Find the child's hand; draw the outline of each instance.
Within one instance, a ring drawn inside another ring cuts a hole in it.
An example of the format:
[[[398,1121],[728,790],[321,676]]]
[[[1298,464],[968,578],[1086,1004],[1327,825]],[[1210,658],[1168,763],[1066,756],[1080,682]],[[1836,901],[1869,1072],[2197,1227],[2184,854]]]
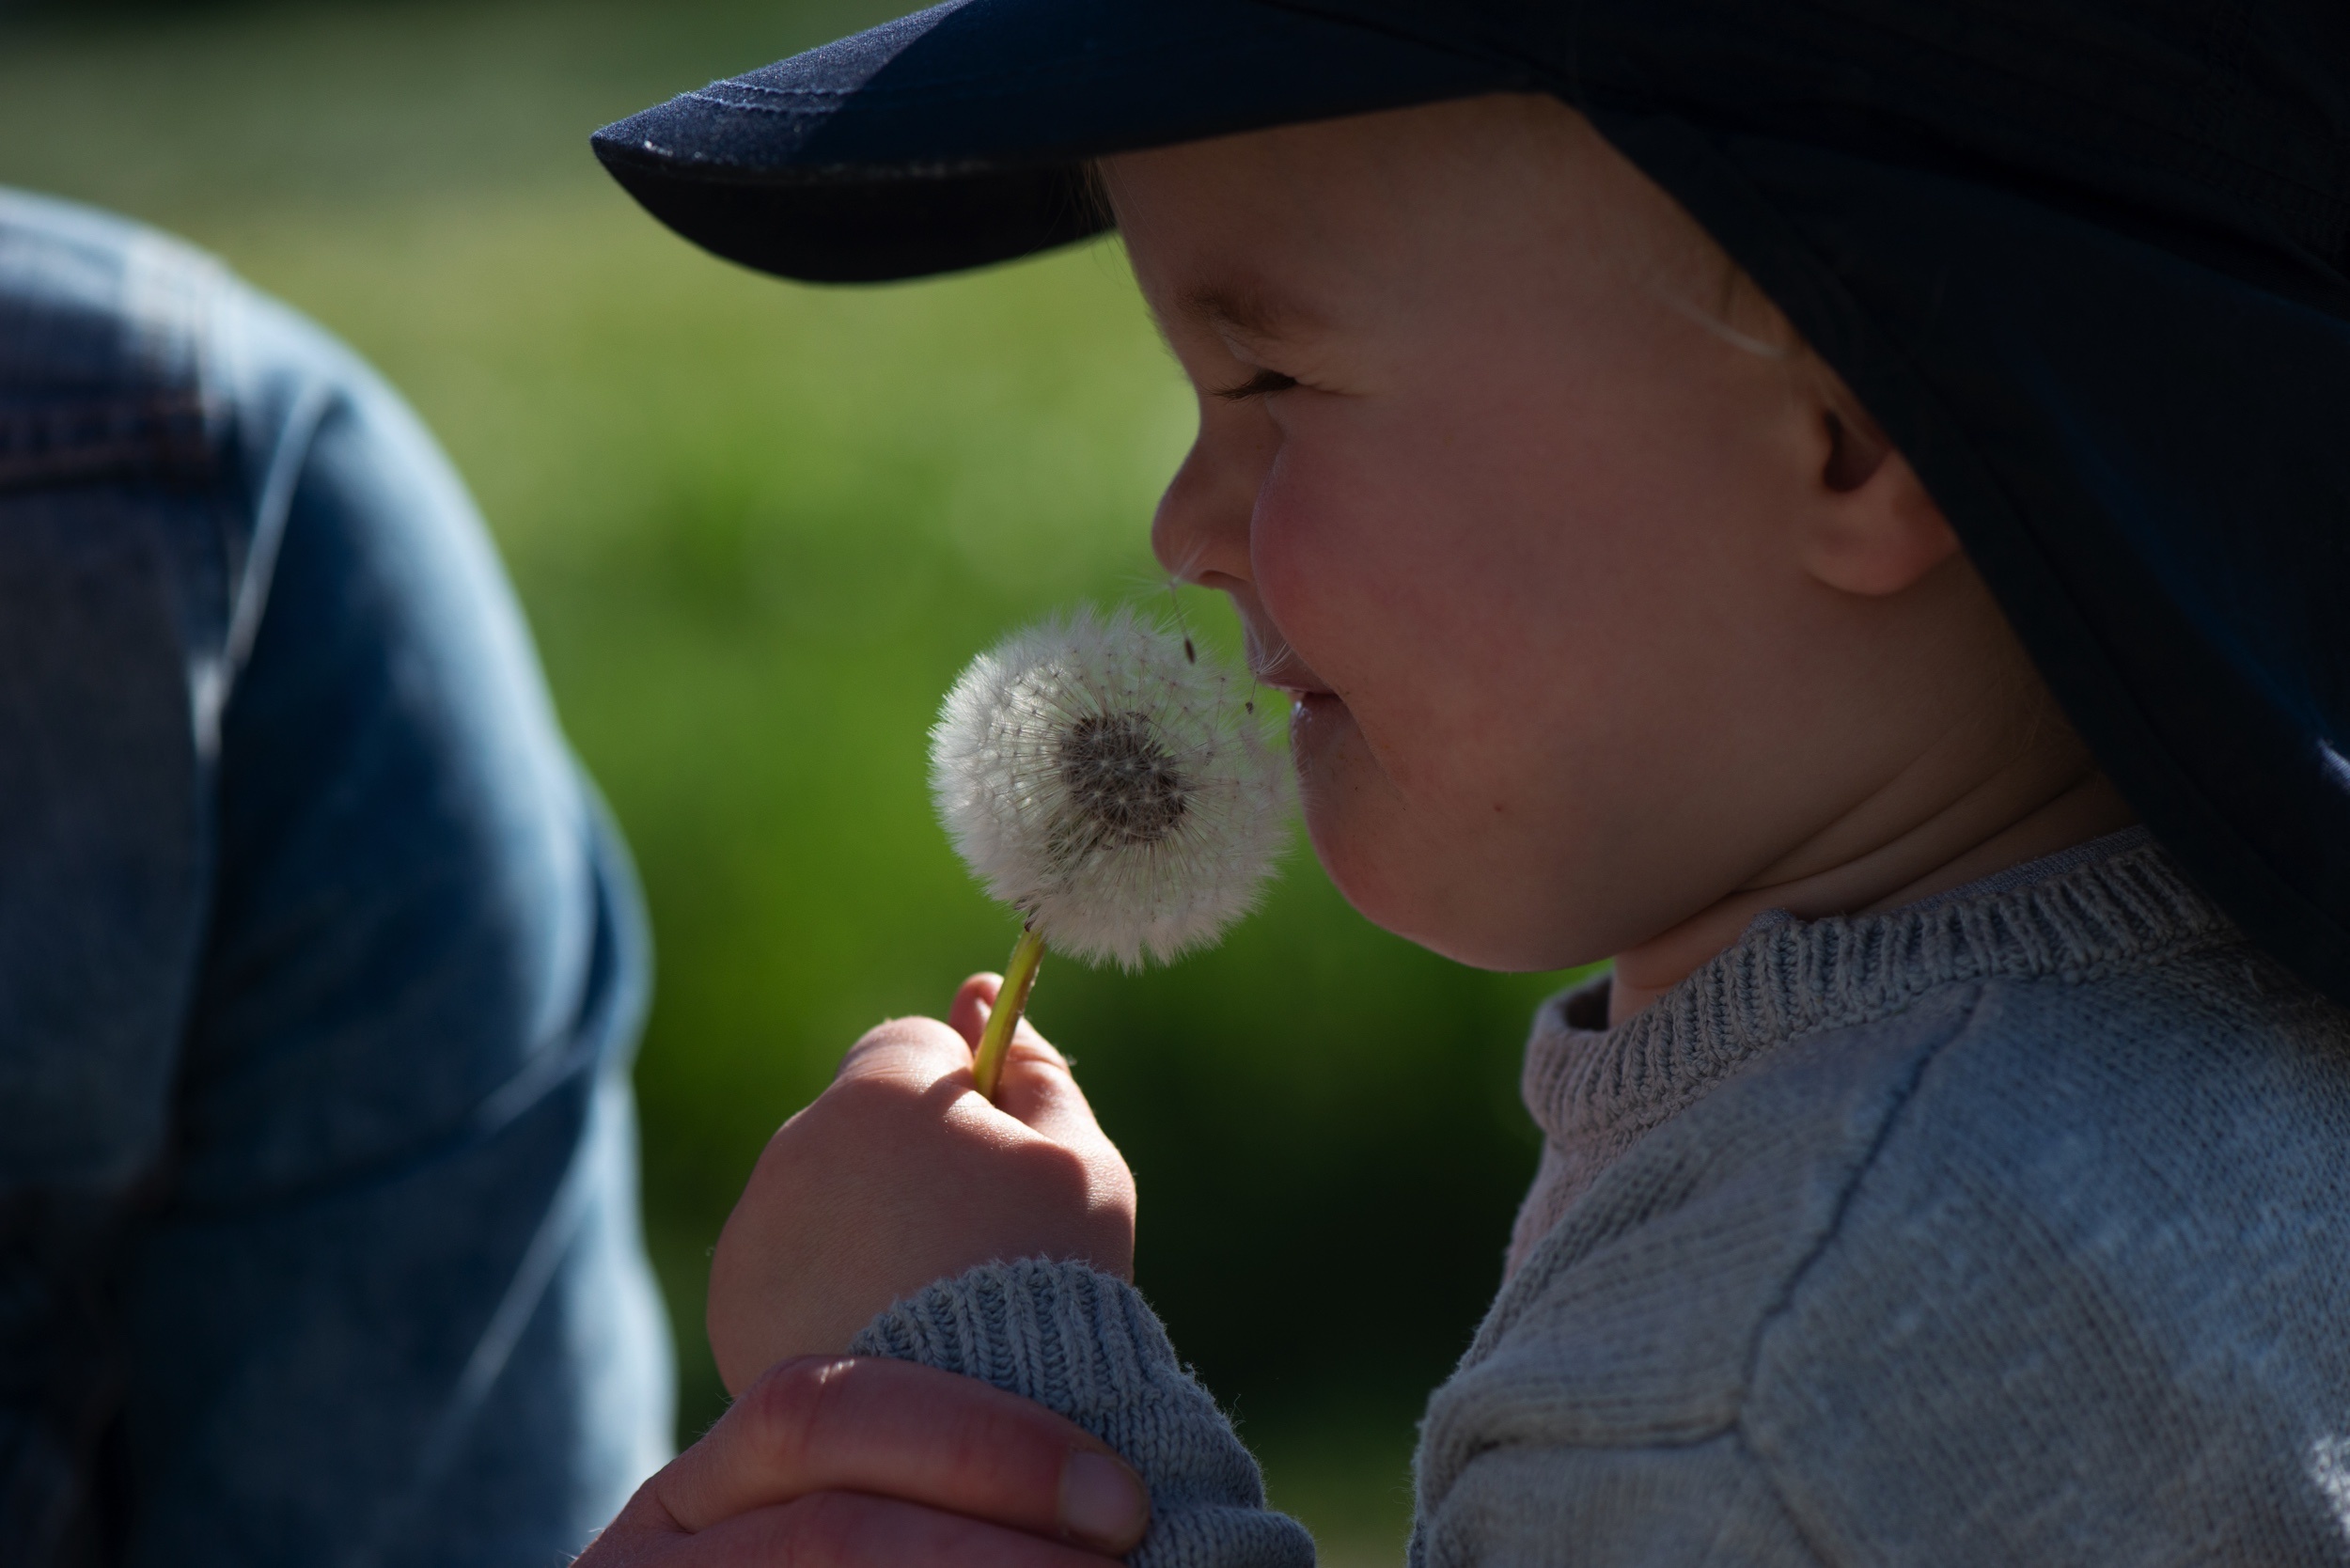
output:
[[[900,1019],[870,1031],[847,1056],[832,1087],[774,1135],[723,1232],[713,1255],[706,1327],[725,1386],[735,1392],[786,1356],[839,1353],[880,1309],[926,1284],[990,1261],[1035,1257],[1080,1260],[1120,1277],[1131,1274],[1136,1191],[1122,1157],[1104,1135],[1060,1056],[1023,1021],[1010,1046],[995,1105],[971,1089],[971,1055],[995,995],[997,977],[982,974],[963,984],[946,1025],[931,1019]]]
[[[1141,1539],[1149,1507],[1142,1482],[1096,1438],[1041,1406],[972,1379],[891,1359],[809,1357],[780,1364],[751,1387],[702,1440],[648,1481],[579,1560],[576,1568],[707,1568],[753,1563],[822,1563],[837,1568],[1105,1568]]]

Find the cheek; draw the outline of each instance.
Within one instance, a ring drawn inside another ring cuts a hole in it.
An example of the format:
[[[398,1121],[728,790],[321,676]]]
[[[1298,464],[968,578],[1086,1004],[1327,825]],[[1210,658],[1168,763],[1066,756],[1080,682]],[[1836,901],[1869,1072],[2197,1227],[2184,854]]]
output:
[[[1589,957],[1574,931],[1595,906],[1618,902],[1609,848],[1674,792],[1683,770],[1659,753],[1723,699],[1718,645],[1739,641],[1713,588],[1754,574],[1723,549],[1723,494],[1691,463],[1651,463],[1642,433],[1605,408],[1546,406],[1528,396],[1506,407],[1423,407],[1381,416],[1358,403],[1302,404],[1254,499],[1249,551],[1256,591],[1275,624],[1344,706],[1309,704],[1293,735],[1317,855],[1352,902],[1374,922],[1464,961],[1512,966]]]
[[[1383,450],[1371,441],[1307,440],[1288,443],[1259,491],[1251,529],[1251,563],[1265,607],[1317,673],[1350,700],[1383,703],[1402,698],[1418,658],[1398,657],[1409,650],[1425,651],[1431,634],[1448,619],[1450,602],[1468,586],[1455,582],[1447,519],[1431,516],[1416,495],[1429,478],[1409,453]]]
[[[1316,855],[1355,908],[1390,931],[1474,963],[1504,957],[1481,931],[1488,920],[1522,933],[1536,920],[1533,907],[1519,907],[1517,882],[1542,882],[1581,804],[1559,786],[1555,742],[1578,729],[1573,683],[1530,673],[1559,663],[1558,522],[1496,491],[1480,474],[1481,454],[1425,423],[1413,430],[1344,431],[1308,427],[1287,443],[1258,494],[1251,525],[1251,569],[1261,604],[1301,659],[1341,700],[1307,700],[1292,725],[1293,750]]]
[[[1465,432],[1426,419],[1302,420],[1259,490],[1251,527],[1251,568],[1265,608],[1308,665],[1348,703],[1374,752],[1413,783],[1416,759],[1469,760],[1493,740],[1497,718],[1524,704],[1528,671],[1559,666],[1569,654],[1565,615],[1573,542],[1570,522],[1540,498],[1543,487],[1492,461]]]

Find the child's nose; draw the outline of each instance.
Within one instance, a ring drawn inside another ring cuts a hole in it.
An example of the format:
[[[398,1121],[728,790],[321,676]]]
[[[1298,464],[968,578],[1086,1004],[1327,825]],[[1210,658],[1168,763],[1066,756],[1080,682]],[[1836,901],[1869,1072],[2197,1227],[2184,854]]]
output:
[[[1277,447],[1278,431],[1254,409],[1214,409],[1204,412],[1199,434],[1164,493],[1154,514],[1151,539],[1155,558],[1178,581],[1228,589],[1249,582],[1249,529],[1257,496]]]

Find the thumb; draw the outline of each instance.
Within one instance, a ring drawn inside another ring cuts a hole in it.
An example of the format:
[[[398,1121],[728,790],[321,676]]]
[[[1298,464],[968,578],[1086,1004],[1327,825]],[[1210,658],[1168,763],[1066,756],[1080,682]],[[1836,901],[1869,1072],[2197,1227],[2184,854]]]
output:
[[[836,1074],[836,1083],[879,1078],[914,1083],[925,1088],[957,1076],[968,1090],[973,1049],[962,1033],[933,1019],[917,1016],[890,1020],[868,1031],[844,1057]]]

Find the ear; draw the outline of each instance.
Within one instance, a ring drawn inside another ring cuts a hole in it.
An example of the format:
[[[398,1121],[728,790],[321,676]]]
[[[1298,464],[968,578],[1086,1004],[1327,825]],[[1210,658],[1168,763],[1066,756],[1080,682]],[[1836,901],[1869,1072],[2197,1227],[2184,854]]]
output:
[[[1904,590],[1960,550],[1956,535],[1908,464],[1869,416],[1845,395],[1825,400],[1817,411],[1825,443],[1800,545],[1803,569],[1821,583],[1847,593],[1881,598]]]

